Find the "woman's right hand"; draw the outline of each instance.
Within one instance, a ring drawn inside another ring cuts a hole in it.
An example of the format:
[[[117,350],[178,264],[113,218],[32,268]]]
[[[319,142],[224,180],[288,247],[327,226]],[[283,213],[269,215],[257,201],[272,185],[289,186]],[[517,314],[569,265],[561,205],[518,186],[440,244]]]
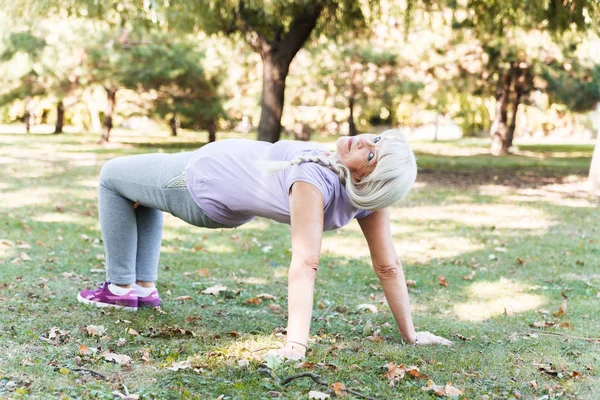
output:
[[[439,345],[450,346],[454,343],[442,337],[438,336],[426,331],[421,332],[417,332],[416,335],[415,345]]]

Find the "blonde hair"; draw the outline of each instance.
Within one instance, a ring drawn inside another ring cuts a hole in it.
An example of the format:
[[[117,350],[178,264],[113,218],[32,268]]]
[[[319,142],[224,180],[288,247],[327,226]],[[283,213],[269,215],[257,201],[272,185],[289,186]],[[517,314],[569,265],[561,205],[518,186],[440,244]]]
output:
[[[335,172],[344,186],[351,202],[354,207],[370,210],[385,208],[401,200],[410,190],[416,179],[417,171],[416,159],[404,134],[397,130],[388,130],[381,134],[381,143],[377,165],[374,171],[365,177],[359,182],[355,182],[351,177],[349,168],[339,160],[325,155],[315,155],[301,156],[289,161],[263,163],[263,168],[273,172],[292,166],[308,162],[316,163]]]

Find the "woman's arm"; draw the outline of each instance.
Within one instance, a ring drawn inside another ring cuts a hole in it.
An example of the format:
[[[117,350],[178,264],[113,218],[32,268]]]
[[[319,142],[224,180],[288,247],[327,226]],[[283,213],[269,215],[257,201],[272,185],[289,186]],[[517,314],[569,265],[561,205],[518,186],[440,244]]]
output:
[[[389,209],[376,210],[368,216],[357,221],[367,241],[373,266],[381,283],[388,303],[403,338],[410,343],[417,344],[436,344],[451,345],[450,341],[427,332],[416,332],[412,320],[408,291],[402,267],[394,247],[389,218]]]
[[[321,242],[323,229],[324,207],[323,195],[314,185],[303,182],[295,182],[290,193],[291,232],[292,246],[292,257],[288,277],[288,315],[287,338],[286,347],[275,352],[279,356],[295,359],[301,358],[305,355],[313,309],[313,302],[314,284],[320,258]]]

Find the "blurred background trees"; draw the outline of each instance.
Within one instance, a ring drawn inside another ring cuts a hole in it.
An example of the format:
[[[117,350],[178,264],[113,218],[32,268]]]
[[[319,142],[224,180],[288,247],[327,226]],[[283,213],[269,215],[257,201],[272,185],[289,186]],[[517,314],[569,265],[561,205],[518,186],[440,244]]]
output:
[[[600,7],[596,0],[578,0],[526,2],[497,0],[309,1],[210,0],[205,2],[136,0],[121,1],[111,0],[25,0],[14,4],[5,1],[0,49],[0,116],[2,122],[53,123],[57,134],[68,124],[101,133],[104,141],[110,140],[112,126],[135,127],[140,118],[152,119],[176,135],[179,128],[208,130],[213,141],[218,129],[255,132],[260,140],[277,141],[281,135],[306,140],[313,134],[351,134],[400,126],[415,135],[427,133],[428,137],[489,136],[491,154],[508,154],[515,136],[597,136],[598,124],[591,113],[599,102],[600,57],[598,53]]]

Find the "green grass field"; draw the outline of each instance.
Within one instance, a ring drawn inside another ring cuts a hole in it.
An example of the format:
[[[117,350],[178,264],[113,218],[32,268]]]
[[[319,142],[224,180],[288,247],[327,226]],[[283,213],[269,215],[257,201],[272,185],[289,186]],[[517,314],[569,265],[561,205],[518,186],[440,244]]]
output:
[[[327,393],[335,382],[357,393],[345,398],[404,399],[435,399],[435,393],[423,390],[428,380],[406,375],[392,386],[385,364],[414,365],[438,386],[450,382],[468,399],[600,399],[600,338],[600,298],[600,217],[597,200],[587,195],[585,182],[593,146],[522,145],[514,155],[502,158],[486,156],[486,140],[414,144],[421,171],[413,192],[392,212],[394,236],[410,287],[414,321],[419,330],[427,330],[455,341],[451,348],[404,346],[370,264],[366,244],[356,223],[324,235],[322,260],[317,279],[308,363],[261,364],[265,351],[282,343],[286,319],[286,276],[290,253],[289,227],[261,219],[234,230],[209,230],[192,227],[172,217],[166,217],[158,286],[164,303],[161,311],[106,311],[77,304],[77,292],[103,281],[103,251],[96,210],[96,178],[103,163],[112,157],[155,151],[175,152],[199,147],[192,134],[178,138],[116,136],[113,145],[99,147],[96,136],[1,134],[0,139],[0,305],[0,398],[71,398],[94,399],[176,399],[309,399],[309,390]],[[307,371],[329,386],[301,376],[284,385],[284,379]],[[221,284],[229,289],[213,296],[202,291]]]

